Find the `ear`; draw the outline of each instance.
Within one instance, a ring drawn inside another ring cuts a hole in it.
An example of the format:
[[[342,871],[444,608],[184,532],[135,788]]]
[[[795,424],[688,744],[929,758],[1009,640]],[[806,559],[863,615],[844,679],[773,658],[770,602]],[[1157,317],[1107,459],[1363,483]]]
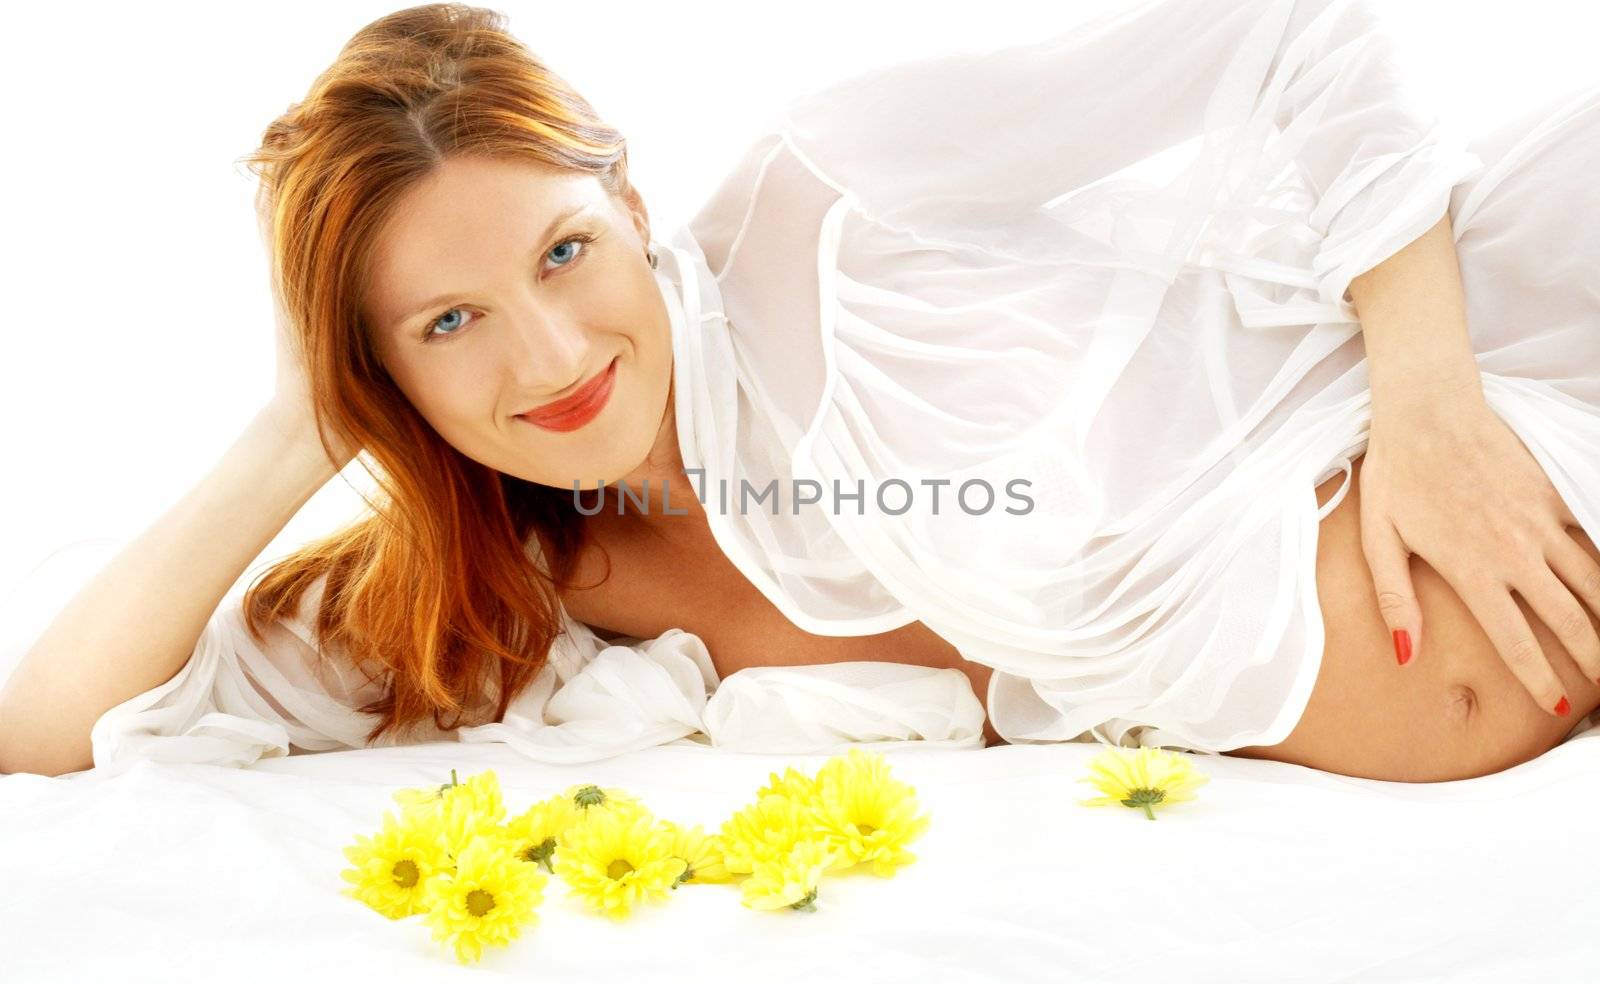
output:
[[[649,243],[651,236],[648,212],[641,195],[630,183],[621,196],[622,201],[629,212],[642,246]]]

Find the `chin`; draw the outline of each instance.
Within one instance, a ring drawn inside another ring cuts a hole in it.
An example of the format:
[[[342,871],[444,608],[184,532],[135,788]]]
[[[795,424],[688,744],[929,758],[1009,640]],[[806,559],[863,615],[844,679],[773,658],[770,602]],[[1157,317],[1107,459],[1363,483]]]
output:
[[[655,440],[655,428],[637,416],[619,427],[611,428],[592,426],[577,433],[584,434],[584,444],[593,451],[574,469],[573,475],[561,486],[571,490],[573,477],[577,479],[580,489],[589,490],[596,489],[602,479],[607,487],[613,487],[644,464]],[[583,433],[592,429],[593,434]]]
[[[657,393],[639,394],[621,377],[611,405],[587,425],[567,436],[583,447],[581,463],[572,469],[565,481],[543,482],[570,491],[576,479],[579,490],[592,491],[603,481],[607,487],[615,487],[646,464],[666,421],[667,386],[664,378]],[[619,375],[627,368],[626,360],[619,368]],[[612,410],[626,411],[612,418]]]
[[[614,486],[645,465],[655,442],[656,429],[652,427],[642,427],[635,429],[630,440],[612,445],[612,453],[607,456],[609,467],[599,474],[605,477],[607,486]]]

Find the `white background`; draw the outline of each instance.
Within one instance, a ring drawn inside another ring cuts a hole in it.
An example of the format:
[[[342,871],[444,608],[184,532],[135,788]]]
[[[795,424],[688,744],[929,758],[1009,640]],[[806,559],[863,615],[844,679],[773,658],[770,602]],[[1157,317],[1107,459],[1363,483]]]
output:
[[[275,372],[265,263],[252,212],[253,178],[237,159],[254,149],[267,123],[299,98],[351,33],[404,3],[319,1],[266,4],[16,4],[5,13],[4,153],[0,155],[0,281],[9,315],[0,349],[0,418],[5,421],[0,507],[0,622],[49,614],[4,606],[51,551],[77,542],[95,550],[135,536],[201,478],[271,392]],[[877,64],[942,50],[1031,40],[1121,3],[850,3],[652,2],[563,3],[502,1],[511,29],[629,138],[630,165],[660,239],[687,219],[787,98]],[[1380,0],[1406,60],[1450,127],[1467,136],[1568,90],[1595,84],[1594,18],[1578,0],[1498,2]],[[262,564],[357,515],[365,477],[355,464],[321,492],[258,559]]]

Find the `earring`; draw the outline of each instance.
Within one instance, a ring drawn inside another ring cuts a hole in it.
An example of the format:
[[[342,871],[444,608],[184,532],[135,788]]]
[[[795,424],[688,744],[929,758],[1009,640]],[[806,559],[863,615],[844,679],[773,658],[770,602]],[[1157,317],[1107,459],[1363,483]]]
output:
[[[656,269],[658,260],[657,252],[653,243],[647,245],[646,252],[649,264],[652,269]]]

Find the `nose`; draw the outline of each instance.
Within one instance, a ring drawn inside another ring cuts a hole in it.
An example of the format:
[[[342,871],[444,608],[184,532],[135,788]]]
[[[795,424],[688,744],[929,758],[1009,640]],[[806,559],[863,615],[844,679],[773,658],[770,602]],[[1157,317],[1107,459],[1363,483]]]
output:
[[[525,305],[512,312],[513,326],[506,334],[509,347],[505,364],[518,391],[530,398],[551,397],[584,380],[597,368],[594,364],[597,357],[590,333],[571,312],[534,305]]]

